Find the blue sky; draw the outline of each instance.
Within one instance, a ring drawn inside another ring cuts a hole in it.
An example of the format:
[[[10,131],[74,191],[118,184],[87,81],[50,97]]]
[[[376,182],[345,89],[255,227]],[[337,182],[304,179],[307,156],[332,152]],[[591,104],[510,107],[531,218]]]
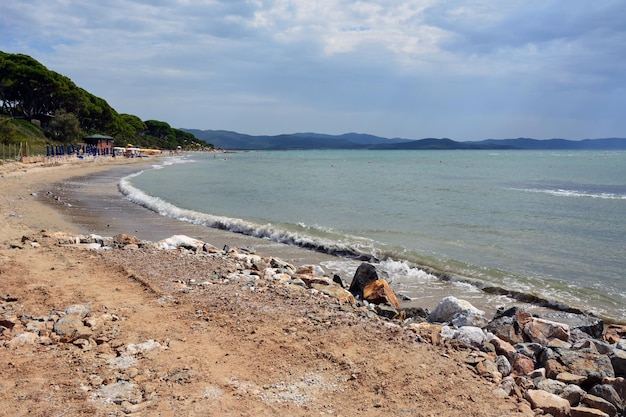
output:
[[[320,0],[25,0],[0,2],[0,51],[29,54],[51,69],[71,78],[77,85],[108,101],[118,112],[169,122],[173,127],[232,130],[250,134],[273,134],[311,131],[332,134],[356,132],[403,138],[446,137],[458,140],[523,137],[575,139],[626,136],[626,3],[622,0],[466,0],[374,0],[366,1]]]

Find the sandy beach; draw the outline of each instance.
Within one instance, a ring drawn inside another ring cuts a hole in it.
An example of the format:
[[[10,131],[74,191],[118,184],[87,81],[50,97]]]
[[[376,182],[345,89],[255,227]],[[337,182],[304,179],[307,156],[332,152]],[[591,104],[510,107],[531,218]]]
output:
[[[9,163],[0,166],[0,325],[3,331],[0,337],[0,416],[300,416],[323,415],[346,416],[495,416],[534,415],[527,402],[493,393],[498,385],[480,376],[466,363],[468,352],[421,341],[413,333],[390,321],[359,315],[336,300],[306,291],[287,290],[259,282],[253,286],[228,283],[222,278],[237,266],[223,258],[192,256],[179,251],[121,250],[96,251],[76,245],[59,244],[59,231],[71,236],[90,232],[109,237],[123,233],[154,242],[180,233],[220,247],[253,246],[258,254],[277,257],[298,266],[318,263],[325,255],[264,241],[252,242],[248,237],[187,225],[149,213],[120,197],[113,179],[153,161],[116,158],[54,165]],[[60,338],[50,330],[50,319],[80,309],[91,336]],[[87,189],[64,190],[57,185],[75,176],[94,179]],[[76,191],[93,196],[77,204]],[[29,327],[37,327],[37,339],[27,337]]]

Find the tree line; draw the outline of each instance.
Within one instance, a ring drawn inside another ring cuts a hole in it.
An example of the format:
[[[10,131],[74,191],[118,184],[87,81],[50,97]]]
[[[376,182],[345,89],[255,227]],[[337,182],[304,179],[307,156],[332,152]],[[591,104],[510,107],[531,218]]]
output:
[[[24,121],[31,122],[36,121],[47,140],[64,144],[78,143],[83,136],[95,133],[105,134],[114,137],[118,144],[131,143],[136,146],[166,149],[175,149],[179,146],[185,149],[212,147],[192,134],[172,127],[166,122],[155,120],[143,121],[135,115],[118,113],[104,100],[79,87],[67,77],[48,69],[42,64],[28,55],[7,53],[0,51],[0,143],[11,143],[17,140],[20,127],[24,127]]]

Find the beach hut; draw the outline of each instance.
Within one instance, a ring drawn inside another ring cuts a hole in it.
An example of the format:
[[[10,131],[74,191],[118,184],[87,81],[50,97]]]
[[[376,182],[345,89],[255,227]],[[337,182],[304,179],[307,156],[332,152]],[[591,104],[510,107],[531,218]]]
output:
[[[98,134],[94,134],[89,136],[83,137],[84,143],[93,149],[94,153],[101,155],[109,155],[113,153],[114,142],[114,138],[109,136]]]

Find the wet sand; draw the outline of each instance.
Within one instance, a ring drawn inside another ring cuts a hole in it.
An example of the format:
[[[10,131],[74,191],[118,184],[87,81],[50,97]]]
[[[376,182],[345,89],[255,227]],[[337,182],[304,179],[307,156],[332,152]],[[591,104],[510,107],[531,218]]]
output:
[[[40,201],[61,212],[62,216],[82,233],[111,236],[122,233],[132,234],[143,240],[157,241],[175,235],[187,235],[201,240],[220,248],[225,246],[250,248],[261,254],[270,254],[296,265],[311,264],[319,264],[326,261],[339,260],[335,256],[245,235],[194,224],[162,216],[130,201],[119,191],[118,184],[121,178],[149,167],[132,165],[134,166],[116,166],[108,170],[72,178],[51,184],[37,194]]]

